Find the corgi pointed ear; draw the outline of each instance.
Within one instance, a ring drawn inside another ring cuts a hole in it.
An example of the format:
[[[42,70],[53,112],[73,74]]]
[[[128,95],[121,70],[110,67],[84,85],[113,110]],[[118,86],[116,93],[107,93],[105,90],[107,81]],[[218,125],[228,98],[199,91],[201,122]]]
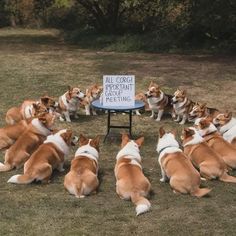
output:
[[[60,135],[67,144],[68,144],[72,143],[70,142],[72,135],[72,130],[68,129],[69,130],[65,130],[67,131],[65,132]]]
[[[35,110],[39,109],[38,108],[38,105],[35,103],[32,104],[32,105]]]
[[[200,108],[203,109],[206,107],[207,103],[204,103],[200,105]]]
[[[171,130],[171,132],[174,136],[175,138],[177,135],[177,130],[175,129],[173,130]]]
[[[154,82],[152,80],[149,85],[149,88],[153,86],[154,84]]]
[[[140,148],[141,146],[142,145],[144,141],[144,137],[143,136],[135,140],[135,142]]]
[[[233,118],[232,117],[232,112],[226,112],[225,117],[229,119]]]
[[[159,137],[162,138],[166,132],[165,131],[163,127],[160,127],[159,130]]]
[[[72,88],[69,84],[67,87],[68,88],[68,92],[71,92],[73,90],[73,86]]]
[[[98,149],[100,141],[100,136],[98,135],[93,139],[92,140],[90,143],[91,145],[97,147]]]
[[[46,114],[40,114],[38,117],[38,119],[41,123],[46,124],[47,122],[45,115]]]
[[[88,138],[86,137],[82,134],[80,134],[79,137],[79,145],[81,146],[87,143],[88,142]]]
[[[124,147],[130,140],[130,139],[127,133],[123,133],[122,136],[121,148],[122,147]]]
[[[187,90],[185,88],[183,91],[182,89],[182,93],[185,97],[187,94]]]
[[[49,99],[49,97],[48,96],[44,96],[40,98],[41,103],[45,105],[46,104],[48,103]]]

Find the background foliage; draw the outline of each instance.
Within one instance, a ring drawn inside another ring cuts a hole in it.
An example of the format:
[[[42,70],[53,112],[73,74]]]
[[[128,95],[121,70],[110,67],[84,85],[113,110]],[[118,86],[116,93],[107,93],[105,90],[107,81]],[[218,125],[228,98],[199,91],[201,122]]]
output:
[[[156,51],[164,50],[169,51],[181,49],[209,49],[213,51],[217,50],[235,52],[236,38],[236,0],[46,0],[2,0],[0,3],[0,27],[8,26],[39,27],[55,27],[61,29],[65,34],[65,38],[78,43],[86,47],[95,47],[104,48],[108,50],[129,51],[137,50]]]

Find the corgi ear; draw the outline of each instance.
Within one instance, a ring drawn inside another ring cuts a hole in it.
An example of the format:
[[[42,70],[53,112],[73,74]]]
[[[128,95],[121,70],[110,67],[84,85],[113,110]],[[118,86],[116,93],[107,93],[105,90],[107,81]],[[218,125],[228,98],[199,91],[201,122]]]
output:
[[[154,82],[152,80],[149,85],[149,88],[153,86],[154,84]]]
[[[38,108],[38,105],[35,103],[32,104],[32,105],[35,110],[39,109]]]
[[[130,139],[127,133],[123,133],[122,136],[121,148],[122,147],[124,147],[130,140]]]
[[[229,119],[233,118],[232,117],[232,112],[226,112],[225,117]]]
[[[165,131],[163,127],[160,127],[159,130],[159,137],[162,138],[166,132]]]
[[[45,115],[46,114],[40,114],[38,117],[38,119],[41,123],[46,124],[47,122]]]
[[[42,97],[40,99],[41,103],[45,105],[46,104],[48,103],[49,99],[49,97],[47,96]]]
[[[68,130],[64,133],[63,133],[60,135],[67,144],[69,144],[72,136],[72,130]]]
[[[79,139],[79,144],[80,146],[84,145],[88,143],[88,138],[87,138],[82,134],[80,134]]]
[[[173,129],[175,130],[171,130],[171,132],[174,136],[175,138],[177,134],[177,130]]]
[[[144,141],[144,137],[142,137],[138,138],[136,141],[135,139],[135,143],[137,143],[140,148],[141,146],[142,145]]]
[[[91,140],[90,144],[95,147],[98,148],[99,146],[100,140],[100,136],[98,135],[93,139]]]
[[[187,90],[183,90],[182,93],[185,97],[187,94]]]
[[[202,109],[206,107],[207,103],[204,103],[200,105],[201,110]]]

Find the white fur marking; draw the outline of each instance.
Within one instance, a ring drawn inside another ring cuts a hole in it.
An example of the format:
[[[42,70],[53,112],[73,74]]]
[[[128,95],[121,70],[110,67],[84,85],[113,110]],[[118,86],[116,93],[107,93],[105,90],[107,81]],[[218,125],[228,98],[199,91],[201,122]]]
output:
[[[39,120],[40,119],[37,118],[33,119],[31,123],[32,123],[32,124],[40,133],[41,134],[45,136],[47,136],[51,133],[49,129],[44,126]]]

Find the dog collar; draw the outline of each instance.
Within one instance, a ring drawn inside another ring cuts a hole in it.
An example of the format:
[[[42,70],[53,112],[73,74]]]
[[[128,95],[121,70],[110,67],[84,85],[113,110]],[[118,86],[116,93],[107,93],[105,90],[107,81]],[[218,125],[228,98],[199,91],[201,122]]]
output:
[[[213,131],[202,136],[203,137],[205,137],[209,135],[213,134],[217,132],[217,130],[216,130],[214,131]]]
[[[173,148],[174,147],[178,148],[180,147],[172,146],[167,146],[163,148],[159,151],[159,156],[161,153],[162,152],[166,149],[169,148]]]

